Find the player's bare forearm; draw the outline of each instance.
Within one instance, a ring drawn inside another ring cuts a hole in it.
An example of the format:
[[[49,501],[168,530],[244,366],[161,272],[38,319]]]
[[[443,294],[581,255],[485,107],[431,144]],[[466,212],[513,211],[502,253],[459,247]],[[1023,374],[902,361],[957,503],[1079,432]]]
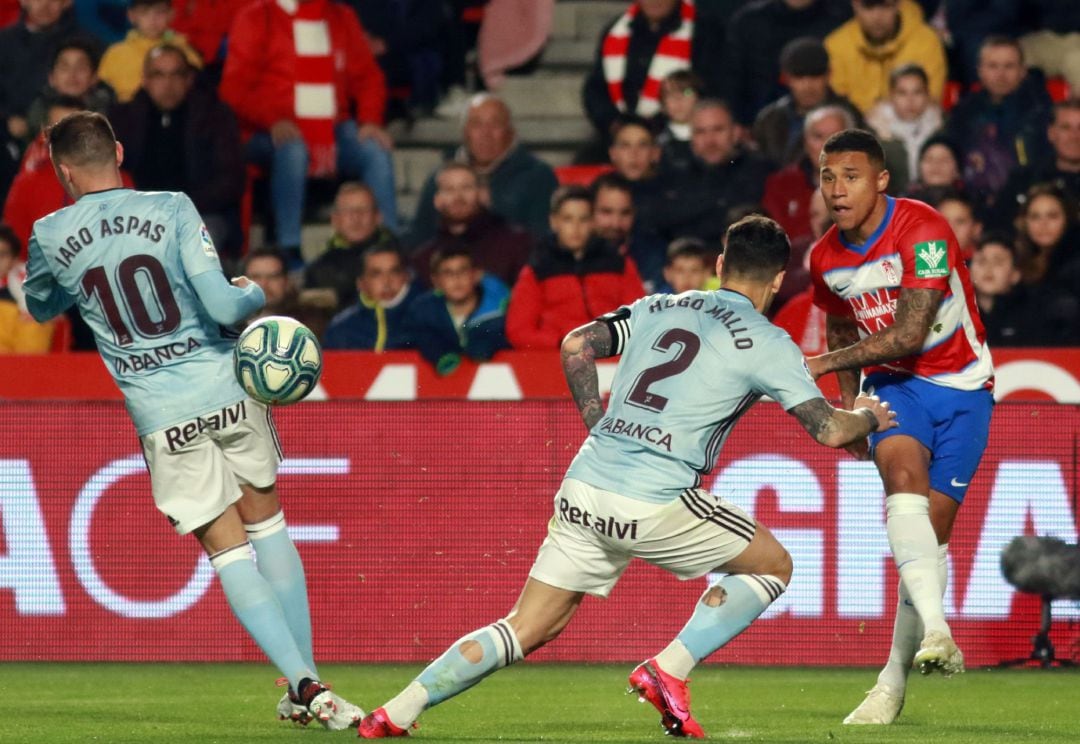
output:
[[[842,447],[864,439],[871,433],[882,427],[891,425],[892,415],[885,406],[873,399],[862,397],[857,401],[868,404],[853,411],[847,411],[835,408],[822,398],[816,398],[795,406],[790,411],[814,439],[823,445],[835,448]]]
[[[561,348],[561,361],[569,389],[587,428],[591,429],[601,418],[604,411],[599,391],[599,387],[596,360],[610,355],[612,344],[611,332],[605,323],[592,322],[570,332],[563,341]]]
[[[902,288],[899,296],[893,324],[850,345],[814,358],[811,368],[817,376],[839,370],[858,370],[867,366],[899,360],[920,351],[942,301],[944,294],[942,290]]]
[[[845,348],[859,342],[858,327],[854,321],[845,317],[828,315],[826,321],[826,335],[829,352]],[[860,370],[838,370],[836,374],[842,403],[845,408],[850,410],[855,399],[859,394]]]

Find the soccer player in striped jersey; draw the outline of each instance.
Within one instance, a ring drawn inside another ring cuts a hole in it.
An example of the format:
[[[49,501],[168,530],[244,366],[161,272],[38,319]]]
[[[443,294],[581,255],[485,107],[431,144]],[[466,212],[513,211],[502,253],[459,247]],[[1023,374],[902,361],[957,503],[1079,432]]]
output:
[[[754,215],[729,227],[726,254],[717,267],[724,289],[648,296],[572,331],[562,343],[562,362],[567,381],[589,433],[554,499],[554,515],[518,602],[506,617],[460,638],[398,695],[360,722],[363,738],[402,737],[425,709],[445,701],[556,638],[572,617],[586,594],[606,597],[634,556],[662,568],[687,581],[715,570],[728,575],[702,595],[685,627],[666,648],[631,672],[630,687],[659,710],[664,728],[673,736],[703,737],[703,729],[690,713],[686,680],[696,664],[739,634],[785,591],[792,569],[790,556],[768,529],[733,504],[700,488],[702,475],[711,470],[732,427],[759,397],[767,394],[795,416],[817,441],[837,448],[894,425],[890,409],[869,396],[857,398],[853,412],[832,408],[814,385],[802,355],[789,336],[763,316],[780,286],[791,251],[787,236],[774,221]],[[599,393],[596,359],[621,355],[606,412]]]
[[[894,722],[903,705],[908,671],[914,663],[925,675],[937,670],[947,675],[964,671],[963,659],[945,618],[942,599],[947,581],[947,547],[954,520],[986,445],[992,406],[993,367],[968,272],[955,236],[945,218],[922,202],[885,196],[889,177],[880,143],[868,132],[846,129],[827,140],[820,159],[821,192],[835,224],[811,250],[811,268],[814,302],[827,313],[828,353],[808,360],[814,376],[837,371],[844,405],[851,405],[860,391],[860,369],[865,376],[861,389],[874,392],[897,412],[899,427],[876,433],[853,451],[863,460],[872,454],[885,486],[886,532],[901,579],[891,652],[875,686],[844,722],[848,724],[886,724]]]
[[[233,338],[221,328],[236,323],[264,305],[264,292],[244,276],[228,283],[209,234],[189,197],[179,193],[133,191],[124,187],[118,170],[124,153],[108,121],[98,113],[80,112],[65,117],[47,132],[56,177],[76,203],[36,221],[29,245],[28,275],[24,287],[29,311],[39,322],[55,316],[74,304],[93,331],[104,362],[123,393],[149,469],[155,504],[180,534],[194,534],[208,554],[234,614],[290,685],[277,706],[278,716],[306,723],[314,717],[331,730],[356,725],[364,713],[320,683],[313,660],[311,627],[303,565],[287,531],[275,484],[280,452],[268,407],[247,397],[232,373]]]

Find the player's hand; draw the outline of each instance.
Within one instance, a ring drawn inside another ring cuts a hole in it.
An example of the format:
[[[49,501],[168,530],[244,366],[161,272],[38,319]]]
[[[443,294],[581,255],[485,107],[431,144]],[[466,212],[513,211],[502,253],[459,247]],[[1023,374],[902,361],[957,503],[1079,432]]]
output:
[[[242,289],[254,283],[248,277],[244,276],[239,276],[231,279],[231,284]]]
[[[393,148],[393,140],[387,131],[383,128],[377,125],[369,123],[361,124],[358,130],[358,139],[363,140],[371,139],[377,142],[383,149],[390,150]]]
[[[808,368],[813,379],[817,380],[828,371],[825,366],[820,355],[815,357],[811,357],[806,360]]]
[[[281,120],[271,125],[269,132],[274,146],[279,146],[285,143],[302,137],[301,131],[296,123],[290,120]]]
[[[853,411],[861,408],[865,408],[871,411],[874,415],[877,421],[877,427],[876,431],[881,432],[897,427],[896,417],[896,413],[889,408],[888,402],[882,402],[877,395],[871,394],[863,394],[856,398],[853,404]]]

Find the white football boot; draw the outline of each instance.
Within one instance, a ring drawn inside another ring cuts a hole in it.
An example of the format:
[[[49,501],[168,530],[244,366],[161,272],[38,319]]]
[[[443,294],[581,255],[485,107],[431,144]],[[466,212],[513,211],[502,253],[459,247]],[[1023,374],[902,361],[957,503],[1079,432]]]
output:
[[[879,682],[867,694],[866,698],[842,722],[846,725],[885,725],[892,724],[898,717],[904,706],[904,693],[896,690]]]
[[[925,634],[919,649],[914,658],[914,666],[925,676],[939,670],[946,677],[964,672],[965,668],[963,656],[953,639],[948,635],[939,631],[932,631]]]

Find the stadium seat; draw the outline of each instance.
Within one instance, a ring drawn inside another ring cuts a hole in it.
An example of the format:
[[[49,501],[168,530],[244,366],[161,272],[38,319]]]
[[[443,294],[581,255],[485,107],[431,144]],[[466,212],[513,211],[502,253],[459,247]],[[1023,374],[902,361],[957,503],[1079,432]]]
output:
[[[554,172],[560,185],[578,185],[589,186],[596,177],[613,170],[612,166],[604,164],[590,164],[588,165],[567,165],[554,168]]]
[[[949,80],[945,85],[942,96],[941,105],[943,112],[947,113],[954,107],[959,100],[963,92],[963,87],[960,82]]]
[[[1048,92],[1052,100],[1057,103],[1067,100],[1070,96],[1071,92],[1068,83],[1064,78],[1056,77],[1047,79],[1046,86]]]

